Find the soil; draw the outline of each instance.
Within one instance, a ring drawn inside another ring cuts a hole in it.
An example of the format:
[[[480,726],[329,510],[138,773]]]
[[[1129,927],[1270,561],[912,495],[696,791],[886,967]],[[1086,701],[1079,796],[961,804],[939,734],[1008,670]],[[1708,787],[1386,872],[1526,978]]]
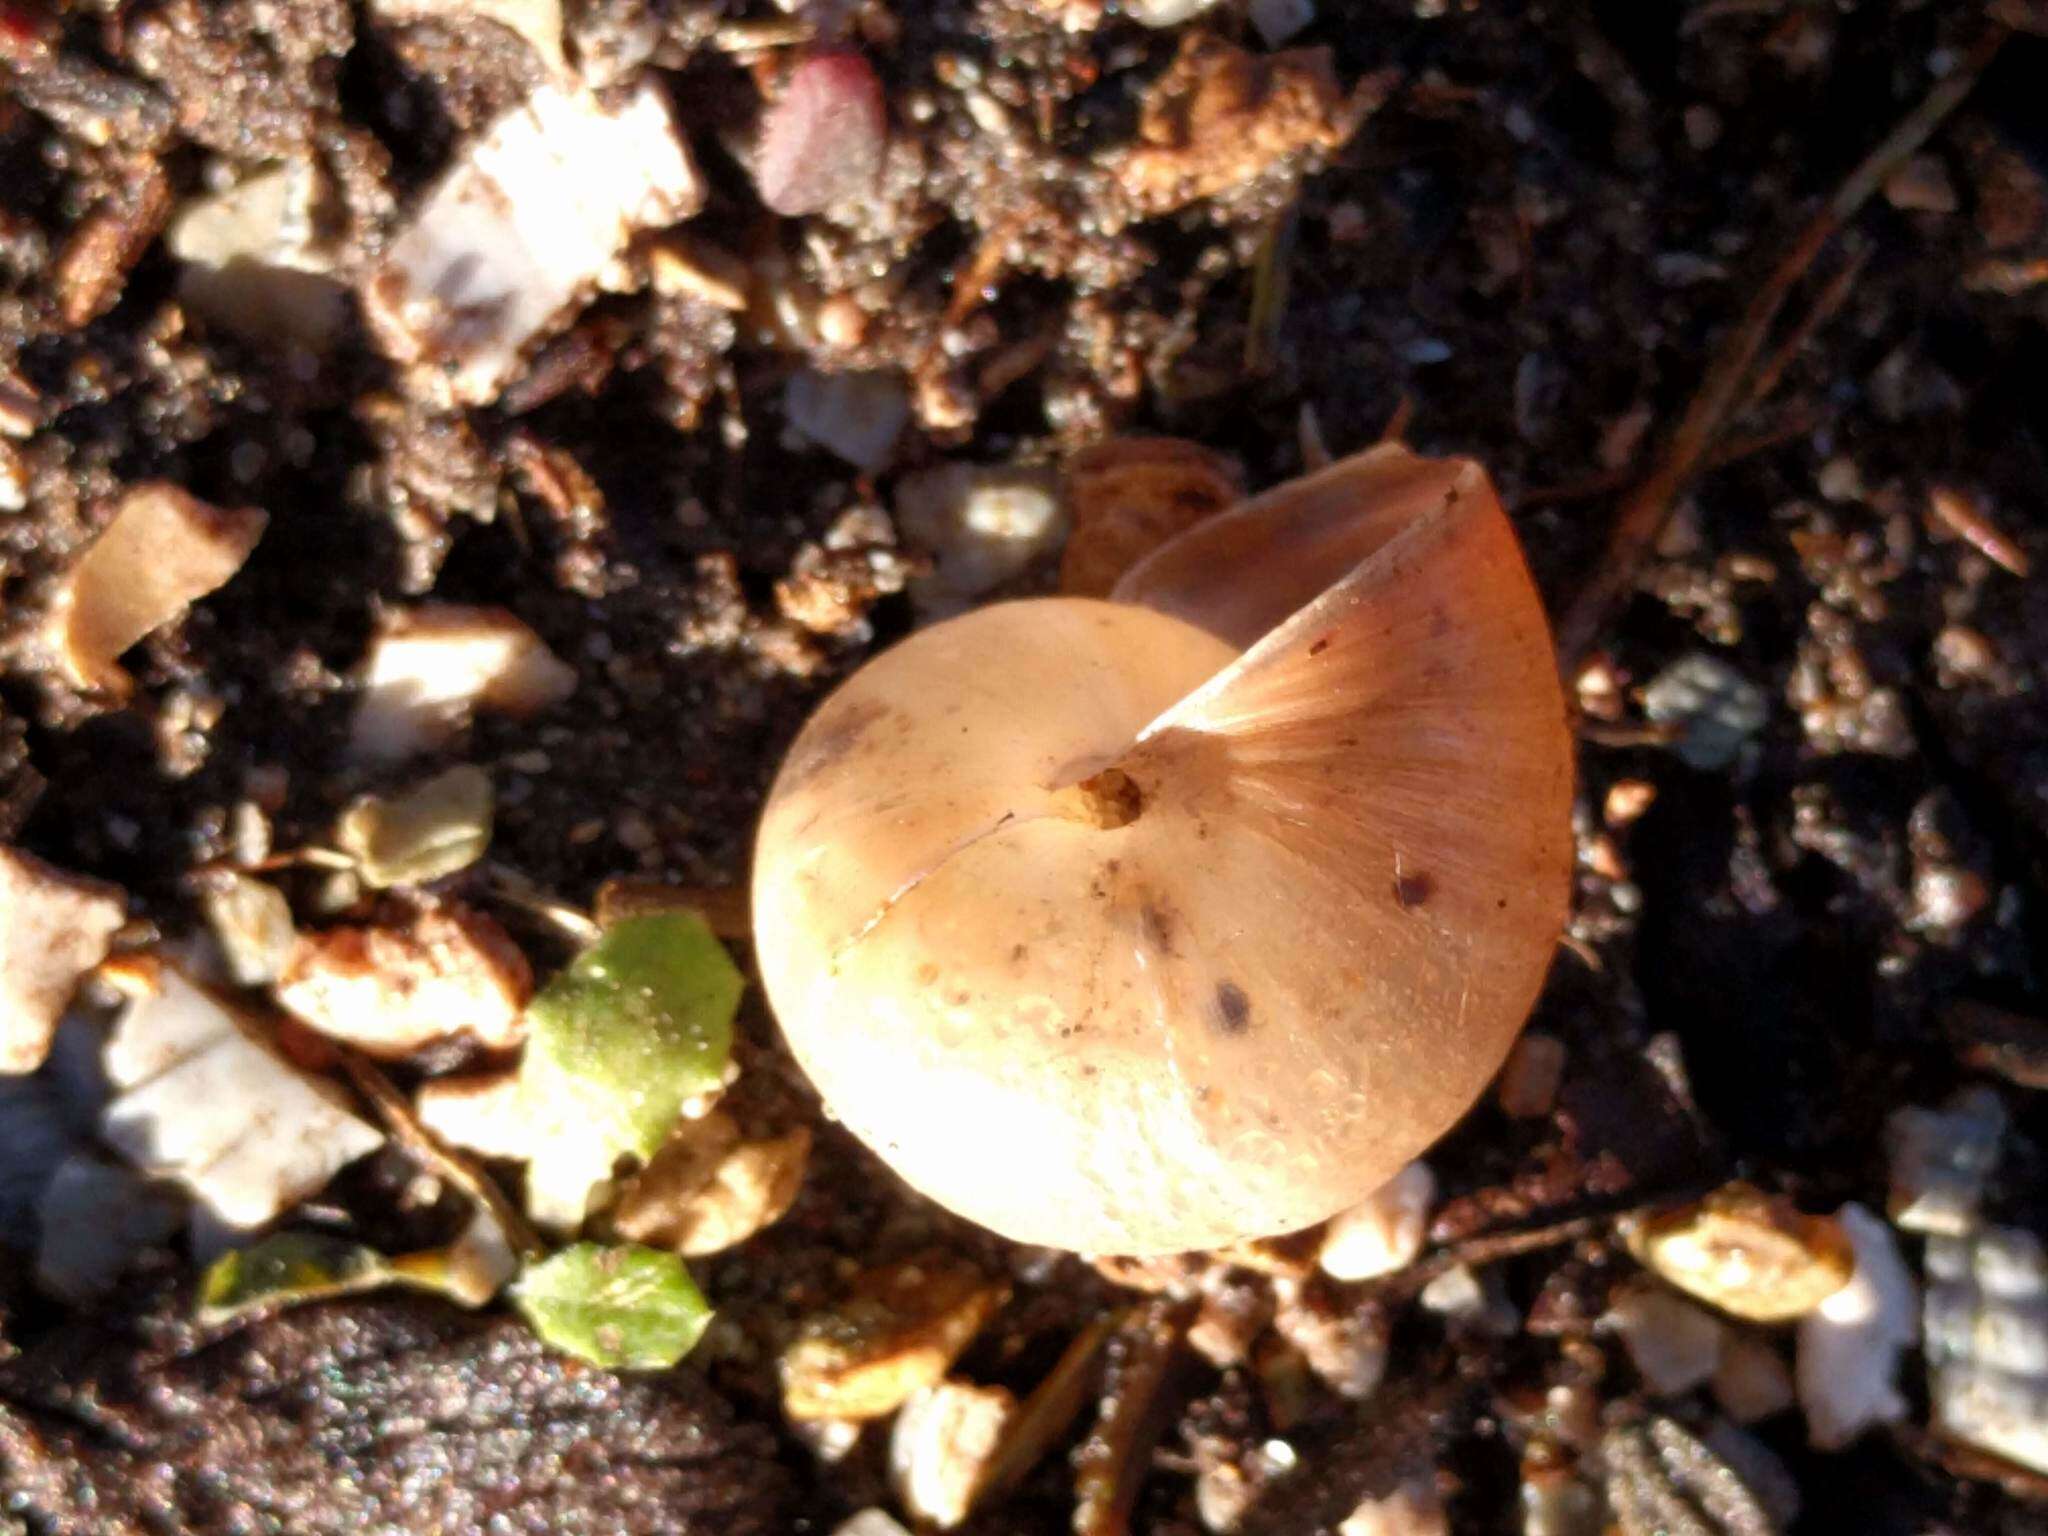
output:
[[[784,745],[832,683],[915,622],[886,510],[902,476],[943,461],[1051,461],[1112,433],[1177,434],[1234,457],[1257,488],[1397,430],[1418,452],[1473,454],[1491,470],[1556,611],[1590,579],[1617,502],[1677,421],[1751,295],[1817,203],[2002,15],[2020,28],[1923,152],[1821,255],[1787,311],[1819,322],[1683,497],[1583,679],[1578,910],[1532,1025],[1565,1042],[1568,1068],[1554,1115],[1513,1121],[1488,1101],[1430,1156],[1442,1193],[1422,1267],[1324,1302],[1392,1317],[1386,1382],[1363,1403],[1189,1356],[1164,1388],[1160,1450],[1131,1469],[1132,1529],[1194,1536],[1204,1469],[1249,1481],[1245,1533],[1329,1530],[1359,1498],[1417,1474],[1437,1482],[1456,1532],[1516,1530],[1524,1454],[1574,1455],[1560,1401],[1611,1414],[1642,1398],[1625,1355],[1591,1324],[1632,1269],[1606,1218],[1742,1175],[1816,1209],[1883,1202],[1885,1116],[1974,1080],[2000,1083],[2017,1128],[1991,1199],[1999,1220],[2048,1229],[2042,1107],[2015,1075],[1988,1079],[1944,1022],[1966,1000],[2036,1016],[2048,1008],[2048,592],[2025,569],[2048,558],[2048,444],[2037,402],[2048,365],[2048,34],[2024,3],[1327,0],[1291,47],[1321,47],[1359,125],[1340,146],[1305,138],[1229,189],[1159,216],[1118,218],[1112,165],[1187,31],[1023,0],[835,7],[885,84],[892,139],[877,195],[835,212],[778,220],[753,190],[745,145],[791,49],[741,47],[783,12],[693,0],[584,0],[567,8],[572,54],[644,61],[666,88],[713,188],[690,230],[786,293],[783,317],[637,288],[596,298],[495,406],[453,413],[416,400],[360,327],[315,370],[185,315],[159,229],[213,164],[313,155],[333,180],[332,232],[345,273],[361,272],[464,137],[532,86],[536,62],[513,33],[454,4],[407,25],[334,0],[157,0],[55,10],[0,0],[0,358],[40,400],[35,430],[0,441],[22,508],[0,514],[0,837],[131,892],[136,917],[166,936],[195,926],[194,869],[230,854],[237,805],[262,806],[279,849],[321,844],[346,800],[462,760],[488,768],[500,794],[491,859],[576,907],[614,876],[742,886],[756,812]],[[377,1421],[475,1351],[525,1382],[483,1421],[433,1420],[419,1465],[564,1499],[551,1530],[821,1530],[888,1496],[882,1428],[830,1462],[782,1415],[773,1365],[780,1344],[860,1270],[936,1248],[1008,1283],[1011,1299],[957,1371],[1027,1393],[1082,1327],[1135,1294],[1075,1258],[1014,1249],[922,1203],[821,1115],[754,991],[742,1016],[736,1114],[819,1135],[796,1209],[743,1247],[695,1266],[722,1319],[708,1345],[661,1385],[562,1371],[500,1323],[462,1324],[425,1303],[342,1302],[260,1325],[294,1341],[188,1342],[20,1298],[6,1336],[29,1352],[0,1382],[1,1530],[522,1529],[418,1476],[405,1446],[303,1414],[272,1436],[244,1373],[274,1353],[315,1378],[353,1338],[395,1371]],[[535,722],[484,719],[442,755],[380,779],[345,763],[348,679],[381,610],[421,595],[511,608],[578,672],[573,698]],[[53,585],[127,484],[158,477],[271,522],[239,576],[126,658],[138,686],[124,707],[73,690],[38,653]],[[1797,1532],[2043,1531],[2040,1482],[1965,1460],[1926,1435],[1921,1397],[1906,1425],[1821,1456],[1792,1413],[1760,1427],[1806,1496]],[[885,472],[862,474],[788,431],[784,383],[805,362],[906,373],[915,419]],[[1634,693],[1695,652],[1722,661],[1766,706],[1718,761],[1677,752]],[[1076,1428],[967,1528],[987,1533],[1069,1529]],[[1481,1259],[1520,1321],[1508,1335],[1456,1331],[1409,1298],[1453,1258]],[[227,1490],[176,1424],[182,1398],[248,1432],[249,1486]],[[535,1470],[547,1455],[569,1480],[633,1466],[665,1514],[565,1494]],[[154,1466],[185,1467],[213,1504],[126,1493],[102,1520],[76,1511]],[[849,569],[838,524],[882,579],[809,603],[777,591]],[[358,1170],[330,1198],[374,1232],[389,1182]],[[322,1470],[348,1495],[286,1507],[260,1491]],[[1229,0],[1192,25],[1261,47]],[[837,300],[856,306],[857,341],[802,321]],[[1936,489],[1957,496],[2006,541],[1936,512]],[[1655,790],[1639,820],[1602,812],[1632,784]],[[110,1380],[147,1409],[108,1419]],[[543,967],[560,943],[522,928]]]

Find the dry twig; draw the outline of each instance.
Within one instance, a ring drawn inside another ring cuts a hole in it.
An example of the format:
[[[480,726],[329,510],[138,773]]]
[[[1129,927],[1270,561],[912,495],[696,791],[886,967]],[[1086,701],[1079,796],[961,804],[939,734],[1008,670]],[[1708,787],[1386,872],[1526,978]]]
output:
[[[1623,501],[1607,546],[1592,575],[1559,624],[1559,653],[1567,677],[1573,674],[1633,581],[1641,562],[1656,543],[1678,499],[1708,459],[1723,430],[1749,395],[1753,372],[1775,319],[1818,255],[1902,161],[1917,151],[1969,94],[2009,34],[2005,27],[1993,25],[1963,62],[1931,90],[1852,171],[1809,222],[1761,286],[1722,347],[1648,476]]]
[[[520,1211],[482,1168],[467,1156],[443,1145],[419,1119],[408,1099],[377,1066],[357,1052],[339,1045],[332,1046],[355,1088],[367,1099],[395,1140],[416,1159],[469,1196],[497,1221],[507,1241],[519,1253],[530,1258],[546,1251],[542,1239]]]

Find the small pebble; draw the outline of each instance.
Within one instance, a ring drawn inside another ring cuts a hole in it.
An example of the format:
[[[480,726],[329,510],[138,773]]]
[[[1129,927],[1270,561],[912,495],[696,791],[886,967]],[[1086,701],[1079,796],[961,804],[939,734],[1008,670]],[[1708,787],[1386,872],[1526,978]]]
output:
[[[1764,692],[1727,662],[1703,652],[1692,653],[1666,667],[1644,690],[1644,706],[1652,721],[1675,723],[1684,729],[1673,750],[1689,765],[1708,772],[1728,767],[1768,720],[1768,704]]]
[[[848,295],[834,295],[819,305],[814,322],[820,339],[831,348],[846,350],[858,347],[866,337],[867,315],[857,300]]]
[[[1822,467],[1817,477],[1816,486],[1822,496],[1829,501],[1838,503],[1860,501],[1866,494],[1859,466],[1855,460],[1845,455],[1838,455],[1829,459]]]
[[[887,114],[883,88],[872,66],[859,53],[837,48],[812,55],[796,66],[782,92],[763,115],[756,174],[763,202],[779,214],[800,215],[838,210],[874,191],[886,152]]]
[[[1415,1480],[1403,1484],[1384,1496],[1366,1498],[1337,1526],[1337,1536],[1447,1536],[1449,1524],[1442,1500],[1431,1483]]]
[[[1915,871],[1912,886],[1912,909],[1906,924],[1916,932],[1951,932],[1965,925],[1982,912],[1990,900],[1990,891],[1985,881],[1972,870],[1945,864],[1923,865]]]
[[[1889,1226],[1853,1202],[1837,1212],[1854,1248],[1856,1264],[1850,1283],[1799,1322],[1795,1379],[1799,1401],[1807,1417],[1810,1442],[1820,1450],[1841,1449],[1876,1424],[1899,1422],[1908,1410],[1896,1382],[1901,1353],[1919,1336],[1919,1296]]]
[[[1720,1361],[1710,1381],[1711,1391],[1722,1410],[1738,1424],[1750,1424],[1790,1408],[1795,1400],[1792,1372],[1776,1347],[1763,1337],[1741,1330],[1729,1330],[1724,1338]]]
[[[1656,799],[1656,787],[1648,781],[1637,779],[1623,779],[1611,786],[1603,802],[1603,819],[1610,828],[1617,829],[1628,826],[1644,815]]]
[[[462,764],[392,797],[365,796],[352,803],[337,822],[335,844],[356,862],[355,874],[374,888],[424,883],[467,867],[481,857],[490,840],[494,802],[491,781],[481,769]]]
[[[1848,1239],[1833,1219],[1802,1215],[1784,1199],[1774,1198],[1746,1183],[1735,1182],[1688,1206],[1641,1220],[1628,1230],[1628,1246],[1639,1260],[1679,1289],[1729,1314],[1752,1321],[1781,1322],[1803,1316],[1848,1283],[1854,1266]]]
[[[28,470],[19,452],[7,443],[0,442],[0,512],[12,513],[21,511],[27,506]]]
[[[10,370],[0,369],[0,436],[21,439],[31,437],[43,423],[44,411],[41,401],[32,388]]]
[[[736,258],[724,251],[701,242],[672,237],[652,246],[647,253],[649,281],[657,293],[667,297],[687,296],[734,313],[745,311],[749,301],[746,267]]]
[[[911,1536],[902,1525],[880,1508],[870,1507],[859,1512],[835,1528],[831,1536]]]
[[[1193,19],[1216,4],[1218,0],[1126,0],[1124,10],[1132,19],[1145,26],[1155,29],[1176,26]]]
[[[1981,1228],[1963,1240],[1936,1238],[1929,1243],[1927,1262],[1930,1280],[1925,1315],[1933,1421],[1939,1430],[2048,1476],[2048,1263],[2038,1236],[2019,1229]]]
[[[1604,1536],[1609,1529],[1602,1497],[1581,1478],[1554,1464],[1532,1465],[1525,1459],[1520,1490],[1521,1536]]]
[[[1326,1226],[1317,1261],[1324,1272],[1339,1281],[1354,1282],[1392,1273],[1412,1263],[1422,1249],[1429,1212],[1435,1198],[1436,1180],[1426,1164],[1413,1162],[1363,1202],[1333,1217]]]
[[[1004,1389],[947,1381],[915,1393],[897,1412],[890,1439],[889,1454],[891,1483],[908,1514],[946,1530],[965,1519],[984,1469],[994,1454],[1016,1406],[1013,1396]]]
[[[1330,208],[1327,218],[1330,239],[1337,244],[1354,244],[1364,239],[1371,225],[1364,209],[1357,201],[1346,200],[1337,203]]]
[[[229,979],[239,986],[260,986],[274,982],[282,972],[296,936],[290,907],[282,893],[267,883],[239,875],[230,875],[205,891],[200,903],[222,955]]]
[[[1280,48],[1314,23],[1316,16],[1314,0],[1250,0],[1250,20],[1267,48]]]
[[[906,543],[930,553],[936,562],[930,577],[912,582],[912,595],[922,612],[941,617],[1027,570],[1037,560],[1051,555],[1065,535],[1068,521],[1054,475],[1048,470],[1016,465],[983,465],[955,462],[905,476],[896,489],[896,521]]]
[[[1908,1232],[1960,1237],[1976,1225],[1977,1209],[1986,1182],[1997,1165],[2009,1118],[1997,1092],[1980,1086],[1959,1092],[1940,1110],[1907,1105],[1888,1117],[1885,1137],[1891,1173],[1887,1210],[1893,1222]]]
[[[877,472],[888,463],[910,415],[909,397],[901,374],[889,371],[828,374],[805,368],[792,375],[785,389],[784,406],[789,425],[804,438],[821,446],[860,470]]]
[[[1959,206],[1958,194],[1944,163],[1937,154],[1920,154],[1907,159],[1886,179],[1883,189],[1885,198],[1893,207],[1901,210],[1946,214],[1955,212]]]
[[[1933,657],[1945,685],[1957,681],[1973,681],[1991,676],[1997,668],[1998,656],[1990,641],[1978,631],[1961,625],[1950,625],[1938,633],[1933,644]]]
[[[1506,1298],[1498,1272],[1489,1269],[1483,1277],[1462,1263],[1449,1268],[1429,1282],[1417,1296],[1424,1308],[1440,1316],[1453,1333],[1495,1338],[1511,1338],[1519,1329],[1520,1317],[1512,1303]]]
[[[1720,1363],[1724,1326],[1704,1309],[1654,1284],[1633,1284],[1623,1289],[1603,1318],[1604,1325],[1619,1336],[1639,1374],[1653,1393],[1674,1397],[1707,1382]]]

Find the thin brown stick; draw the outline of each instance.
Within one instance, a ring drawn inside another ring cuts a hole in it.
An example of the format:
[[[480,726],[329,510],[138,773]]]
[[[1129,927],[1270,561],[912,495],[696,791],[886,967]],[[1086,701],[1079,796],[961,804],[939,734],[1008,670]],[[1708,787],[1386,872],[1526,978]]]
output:
[[[523,1256],[534,1257],[546,1250],[540,1235],[485,1171],[465,1155],[447,1147],[420,1121],[409,1100],[376,1065],[355,1051],[336,1044],[335,1051],[354,1086],[368,1100],[395,1139],[419,1161],[464,1192],[498,1222],[509,1244]]]
[[[969,1503],[974,1504],[1008,1491],[1022,1480],[1064,1436],[1085,1403],[1091,1386],[1098,1376],[1096,1360],[1114,1333],[1130,1321],[1128,1314],[1118,1312],[1099,1316],[1074,1337],[1048,1374],[1014,1414],[976,1482]]]
[[[1578,727],[1579,738],[1592,745],[1620,749],[1669,746],[1684,736],[1684,727],[1677,722],[1646,721],[1629,723],[1613,723],[1597,721],[1581,717]]]
[[[1809,434],[1819,423],[1823,414],[1809,407],[1801,407],[1776,426],[1726,442],[1709,454],[1702,469],[1720,469]],[[1520,511],[1535,507],[1586,499],[1624,489],[1637,477],[1637,471],[1630,465],[1620,469],[1553,486],[1541,487],[1525,492],[1513,502],[1514,510]]]
[[[1642,560],[1655,545],[1672,510],[1747,393],[1746,386],[1778,313],[1820,252],[1868,200],[1898,164],[1917,151],[1969,94],[2010,32],[1994,24],[1963,64],[1941,82],[1857,165],[1805,227],[1757,292],[1715,359],[1649,475],[1623,500],[1607,547],[1591,577],[1558,626],[1559,653],[1567,677],[1574,673],[1632,584]]]
[[[1413,397],[1404,391],[1399,398],[1392,414],[1382,432],[1379,441],[1383,443],[1401,443],[1414,419],[1415,407]]]
[[[1072,1525],[1076,1536],[1130,1536],[1130,1516],[1164,1422],[1163,1395],[1196,1310],[1195,1302],[1159,1298],[1136,1310],[1119,1332],[1122,1348],[1111,1357],[1096,1425],[1075,1457],[1075,1505]]]
[[[1745,409],[1754,409],[1764,403],[1774,391],[1785,373],[1820,329],[1838,313],[1852,291],[1868,259],[1868,249],[1855,252],[1839,272],[1829,280],[1818,297],[1780,345],[1757,371],[1747,393]]]

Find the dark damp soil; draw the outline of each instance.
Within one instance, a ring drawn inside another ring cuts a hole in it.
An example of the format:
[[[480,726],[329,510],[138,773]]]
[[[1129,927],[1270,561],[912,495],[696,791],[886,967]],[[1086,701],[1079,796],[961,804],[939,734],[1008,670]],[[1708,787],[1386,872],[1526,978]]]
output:
[[[278,849],[316,844],[368,777],[344,763],[349,673],[384,608],[421,597],[511,608],[577,671],[574,697],[536,721],[485,720],[404,778],[463,760],[489,768],[500,793],[492,859],[573,906],[617,875],[734,888],[779,754],[825,691],[914,620],[886,511],[903,476],[944,460],[1045,462],[1112,433],[1178,434],[1234,456],[1257,488],[1385,434],[1489,466],[1555,610],[1585,583],[1625,488],[1673,426],[1750,295],[1819,199],[1978,41],[1987,8],[1966,2],[1323,0],[1300,38],[1377,104],[1346,144],[1165,216],[1113,227],[1103,173],[1183,32],[1026,0],[852,6],[847,26],[885,84],[893,142],[878,194],[843,214],[775,219],[743,161],[761,93],[787,54],[741,46],[781,10],[697,0],[570,0],[571,48],[649,69],[666,87],[712,187],[691,229],[810,314],[856,306],[858,339],[632,286],[591,302],[494,406],[455,412],[417,401],[355,322],[317,369],[183,313],[161,225],[218,170],[311,156],[329,179],[337,263],[359,273],[466,136],[532,87],[541,66],[514,33],[454,2],[392,11],[335,0],[160,0],[66,8],[0,0],[0,370],[41,403],[1,450],[0,838],[130,891],[135,915],[170,936],[195,925],[193,869],[230,853],[240,804],[263,807]],[[2048,1011],[2048,590],[2024,568],[2047,558],[2048,36],[2020,30],[1926,148],[1822,255],[1787,311],[1821,317],[1689,490],[1581,682],[1580,865],[1574,926],[1532,1023],[1567,1049],[1556,1111],[1513,1121],[1488,1100],[1430,1157],[1441,1191],[1425,1264],[1470,1257],[1515,1312],[1509,1331],[1449,1330],[1403,1276],[1312,1298],[1389,1330],[1387,1377],[1364,1402],[1275,1384],[1266,1277],[1234,1272],[1254,1322],[1239,1364],[1186,1355],[1167,1379],[1159,1451],[1130,1469],[1133,1529],[1193,1536],[1234,1477],[1245,1533],[1327,1531],[1366,1493],[1433,1475],[1459,1533],[1514,1530],[1524,1454],[1574,1455],[1569,1419],[1638,1401],[1632,1367],[1593,1322],[1632,1267],[1604,1218],[1741,1175],[1817,1209],[1884,1202],[1882,1126],[1893,1109],[1991,1080],[2015,1119],[1995,1212],[2037,1230],[2048,1215],[2040,1099],[1981,1068],[1945,1025],[1959,1001]],[[0,1531],[823,1531],[886,1494],[884,1427],[830,1461],[781,1416],[774,1351],[857,1270],[936,1247],[1008,1281],[1010,1300],[958,1370],[1026,1392],[1087,1322],[1138,1295],[1076,1260],[1010,1248],[925,1206],[820,1114],[757,997],[742,1015],[740,1112],[815,1126],[818,1149],[792,1215],[699,1271],[730,1327],[727,1346],[656,1380],[569,1369],[504,1318],[469,1321],[423,1301],[335,1303],[200,1341],[176,1323],[185,1261],[166,1255],[143,1302],[65,1315],[15,1281],[0,1395]],[[125,484],[156,477],[271,518],[239,576],[127,657],[135,695],[119,708],[50,672],[38,647],[54,585]],[[1831,1457],[1808,1450],[1796,1410],[1760,1429],[1805,1494],[1802,1533],[2042,1530],[2038,1484],[1968,1475],[1927,1435],[1915,1355],[1910,1424]],[[805,362],[901,371],[914,418],[888,468],[865,475],[789,432],[784,383]],[[1074,1508],[1071,1432],[969,1529],[1060,1532]],[[1639,691],[1696,655],[1739,700],[1677,740],[1646,718]],[[331,1196],[370,1224],[392,1181],[358,1172]],[[821,605],[790,594],[850,557],[872,573]],[[1034,231],[1018,264],[968,267],[1021,219]],[[1191,24],[1261,47],[1233,0]],[[1936,512],[1940,489],[2009,541]]]

